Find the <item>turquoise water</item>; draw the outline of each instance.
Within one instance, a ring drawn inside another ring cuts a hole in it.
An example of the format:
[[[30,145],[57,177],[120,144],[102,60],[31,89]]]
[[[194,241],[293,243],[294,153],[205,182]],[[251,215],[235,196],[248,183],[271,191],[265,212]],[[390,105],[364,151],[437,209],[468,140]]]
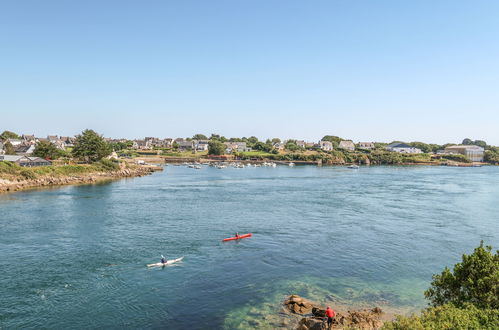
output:
[[[164,171],[149,176],[96,185],[73,186],[0,195],[0,328],[70,329],[75,328],[149,328],[210,329],[244,327],[272,327],[271,319],[286,294],[297,293],[321,301],[344,301],[353,304],[372,303],[419,308],[425,304],[422,292],[431,280],[431,275],[458,261],[462,253],[469,252],[483,240],[497,248],[499,244],[499,167],[463,168],[433,167],[374,167],[352,170],[341,167],[323,167],[307,166],[267,168],[221,169],[206,167],[200,170],[168,165]],[[157,262],[161,254],[171,258],[186,256],[182,263],[164,268],[147,269],[146,264]],[[220,243],[221,238],[232,236],[235,231],[252,233],[254,237],[236,242]]]

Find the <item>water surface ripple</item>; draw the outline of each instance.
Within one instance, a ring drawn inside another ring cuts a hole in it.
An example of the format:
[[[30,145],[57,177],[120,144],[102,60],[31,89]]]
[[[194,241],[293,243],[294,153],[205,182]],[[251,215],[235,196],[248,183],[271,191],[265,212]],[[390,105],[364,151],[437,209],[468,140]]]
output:
[[[499,244],[499,168],[393,167],[374,167],[352,170],[341,167],[298,166],[294,167],[228,169],[204,168],[199,170],[168,165],[164,172],[150,176],[95,185],[73,186],[0,195],[0,328],[75,329],[167,328],[190,329],[230,328],[251,316],[250,308],[266,301],[276,306],[285,294],[300,293],[319,299],[326,295],[359,302],[372,301],[397,306],[424,306],[422,292],[428,285],[432,274],[458,261],[462,252],[470,252],[482,239],[497,248]],[[144,265],[157,261],[161,254],[171,257],[186,256],[183,263],[162,269],[147,269]],[[222,244],[221,239],[237,232],[253,232],[254,238]]]

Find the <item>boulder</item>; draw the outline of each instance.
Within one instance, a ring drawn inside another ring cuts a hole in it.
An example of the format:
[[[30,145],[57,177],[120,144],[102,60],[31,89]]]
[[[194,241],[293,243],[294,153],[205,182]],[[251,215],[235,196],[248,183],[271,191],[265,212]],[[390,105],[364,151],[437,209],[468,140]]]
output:
[[[308,300],[297,295],[292,295],[285,300],[284,304],[287,308],[287,309],[296,314],[306,314],[311,312],[313,307],[314,307],[314,303]]]

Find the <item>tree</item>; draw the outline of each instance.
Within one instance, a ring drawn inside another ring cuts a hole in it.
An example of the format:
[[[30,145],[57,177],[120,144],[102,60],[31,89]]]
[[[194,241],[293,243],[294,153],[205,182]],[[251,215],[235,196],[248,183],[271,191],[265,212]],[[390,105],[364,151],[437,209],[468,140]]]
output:
[[[487,162],[494,164],[499,164],[499,153],[494,150],[487,150],[486,152],[485,150],[484,160]]]
[[[4,141],[8,139],[20,139],[20,138],[16,133],[9,131],[5,130],[0,136],[0,140],[2,140]]]
[[[46,141],[40,141],[36,146],[34,152],[33,150],[33,155],[39,157],[47,159],[56,159],[60,157],[61,156],[61,152],[60,151],[55,145],[50,142]]]
[[[15,150],[13,146],[10,142],[6,142],[4,145],[4,150],[6,155],[15,155]]]
[[[479,247],[475,248],[473,254],[469,255],[463,254],[461,263],[456,264],[452,272],[446,267],[440,275],[434,275],[431,287],[425,293],[425,297],[430,300],[432,306],[438,306],[450,303],[458,307],[460,307],[467,303],[473,304],[479,308],[486,308],[499,309],[499,251],[496,251],[495,255],[491,253],[492,248],[489,246],[483,247],[483,240]]]
[[[76,139],[72,153],[74,157],[81,159],[87,162],[93,162],[98,161],[107,156],[111,154],[111,149],[108,143],[98,134],[94,131],[89,129],[85,129],[81,135],[76,136]]]
[[[196,134],[191,138],[194,140],[208,140],[208,137],[202,134]]]
[[[270,141],[274,144],[277,143],[281,143],[281,140],[278,138],[274,138]]]
[[[225,146],[222,142],[215,140],[213,140],[208,143],[208,154],[211,155],[223,155],[225,151]]]
[[[473,141],[471,139],[467,138],[465,138],[462,142],[463,145],[472,145],[473,143]]]

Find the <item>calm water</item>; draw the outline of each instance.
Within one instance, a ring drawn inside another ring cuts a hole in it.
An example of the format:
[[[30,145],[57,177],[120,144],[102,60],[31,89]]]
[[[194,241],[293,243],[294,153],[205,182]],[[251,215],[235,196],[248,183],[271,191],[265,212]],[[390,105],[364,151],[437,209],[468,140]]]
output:
[[[0,195],[0,328],[68,329],[73,328],[152,328],[207,329],[272,326],[270,322],[285,294],[297,293],[321,301],[335,299],[352,303],[383,302],[388,305],[420,307],[424,305],[422,291],[428,286],[432,274],[458,261],[462,253],[471,251],[482,240],[499,248],[499,167],[465,168],[423,167],[373,167],[354,170],[338,167],[294,167],[229,169],[204,168],[199,170],[168,165],[163,172],[150,176],[97,185],[78,186]],[[146,264],[158,261],[161,254],[171,258],[186,256],[183,263],[165,268],[147,269]],[[253,233],[254,237],[238,242],[220,243],[221,238],[232,236],[235,231]]]

